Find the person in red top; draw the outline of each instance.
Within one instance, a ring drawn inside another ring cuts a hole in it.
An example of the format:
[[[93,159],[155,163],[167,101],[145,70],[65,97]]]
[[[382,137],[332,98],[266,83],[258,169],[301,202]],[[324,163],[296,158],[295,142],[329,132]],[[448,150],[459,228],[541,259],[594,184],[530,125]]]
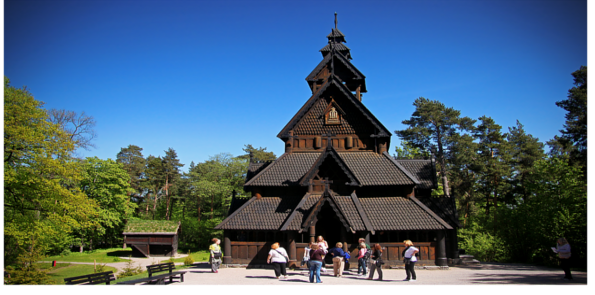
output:
[[[309,279],[310,283],[314,283],[314,278],[316,278],[316,283],[322,283],[322,280],[320,278],[320,271],[326,252],[319,248],[318,244],[313,244],[311,248],[310,255],[310,266]]]

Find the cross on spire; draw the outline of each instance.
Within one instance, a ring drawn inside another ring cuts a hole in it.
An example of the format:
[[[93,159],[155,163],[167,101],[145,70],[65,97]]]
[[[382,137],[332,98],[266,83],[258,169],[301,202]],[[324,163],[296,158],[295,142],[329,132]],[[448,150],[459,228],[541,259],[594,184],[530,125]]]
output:
[[[337,18],[337,14],[336,12],[335,12],[334,16],[335,14],[335,19],[334,23],[335,25],[335,29],[337,29],[337,22],[338,24]]]

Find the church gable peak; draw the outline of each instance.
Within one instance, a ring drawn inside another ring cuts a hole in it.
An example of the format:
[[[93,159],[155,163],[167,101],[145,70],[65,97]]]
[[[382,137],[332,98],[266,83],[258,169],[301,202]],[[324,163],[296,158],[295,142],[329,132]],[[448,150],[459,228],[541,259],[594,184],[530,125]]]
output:
[[[345,184],[351,186],[362,186],[354,174],[345,163],[331,144],[328,144],[326,149],[319,157],[306,174],[305,174],[300,182],[300,185],[305,186],[309,186],[309,191],[313,193],[320,192],[324,189],[323,184],[327,184],[335,182],[335,185],[330,185],[332,186]]]

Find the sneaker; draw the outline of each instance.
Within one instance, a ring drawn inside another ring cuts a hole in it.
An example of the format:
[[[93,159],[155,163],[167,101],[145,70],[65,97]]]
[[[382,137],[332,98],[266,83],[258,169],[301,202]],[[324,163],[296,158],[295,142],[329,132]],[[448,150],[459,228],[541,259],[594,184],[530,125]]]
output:
[[[288,276],[286,275],[285,274],[284,279],[288,279]]]
[[[417,280],[416,279],[412,279],[409,281],[413,282]]]
[[[218,270],[216,270],[215,273],[218,273]]]

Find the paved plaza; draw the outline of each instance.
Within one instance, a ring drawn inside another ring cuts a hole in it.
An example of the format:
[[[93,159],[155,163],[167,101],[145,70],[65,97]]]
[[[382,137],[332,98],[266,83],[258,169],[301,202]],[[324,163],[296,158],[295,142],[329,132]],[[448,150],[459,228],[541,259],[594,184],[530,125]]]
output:
[[[367,280],[363,277],[358,277],[356,270],[346,271],[341,278],[334,277],[331,268],[321,275],[323,283],[318,285],[464,285],[509,284],[532,285],[587,285],[587,272],[573,272],[574,281],[563,280],[564,273],[561,269],[557,269],[525,265],[509,264],[484,264],[480,267],[451,267],[447,270],[432,270],[422,269],[416,270],[417,278],[416,282],[403,281],[406,277],[404,269],[384,269],[383,281]],[[273,269],[221,268],[218,273],[212,273],[206,264],[197,264],[193,267],[188,269],[188,273],[183,283],[173,283],[177,285],[305,285],[310,284],[308,274],[305,270],[288,270],[288,279],[275,279]]]

